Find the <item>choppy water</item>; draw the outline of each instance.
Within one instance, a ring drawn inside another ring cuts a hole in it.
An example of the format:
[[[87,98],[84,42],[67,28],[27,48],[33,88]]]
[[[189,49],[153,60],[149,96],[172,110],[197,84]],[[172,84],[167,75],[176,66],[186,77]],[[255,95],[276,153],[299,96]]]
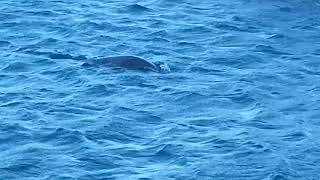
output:
[[[277,1],[249,0],[221,1],[171,0],[127,1],[111,0],[1,0],[0,8],[0,179],[178,179],[182,180],[195,179],[320,179],[320,15],[320,2],[311,0]],[[172,72],[167,74],[81,66],[83,60],[69,57],[84,56],[88,58],[114,56],[117,55],[136,55],[152,61],[163,61],[170,65]]]

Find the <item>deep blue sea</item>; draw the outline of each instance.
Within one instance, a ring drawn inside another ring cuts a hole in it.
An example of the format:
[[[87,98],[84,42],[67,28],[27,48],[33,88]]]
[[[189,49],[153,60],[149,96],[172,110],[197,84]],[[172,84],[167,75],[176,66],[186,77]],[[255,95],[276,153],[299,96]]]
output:
[[[0,179],[43,180],[103,180],[107,179],[126,180],[315,180],[320,180],[320,1],[315,0],[123,0],[0,0]],[[84,66],[85,62],[91,62],[92,59],[120,55],[131,55],[141,57],[151,62],[162,61],[170,66],[171,73],[149,72],[107,67]]]

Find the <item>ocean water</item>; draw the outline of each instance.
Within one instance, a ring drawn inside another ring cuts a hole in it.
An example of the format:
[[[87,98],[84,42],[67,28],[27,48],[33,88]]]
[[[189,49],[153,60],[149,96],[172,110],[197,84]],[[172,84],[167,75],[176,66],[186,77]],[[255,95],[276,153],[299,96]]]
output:
[[[291,179],[320,180],[320,2],[315,0],[224,0],[124,0],[0,0],[0,179],[46,180],[99,179],[167,179],[186,180],[237,179],[276,180]],[[130,54],[152,61],[163,61],[171,67],[171,73],[144,72],[106,67],[87,67],[82,64],[95,58]]]

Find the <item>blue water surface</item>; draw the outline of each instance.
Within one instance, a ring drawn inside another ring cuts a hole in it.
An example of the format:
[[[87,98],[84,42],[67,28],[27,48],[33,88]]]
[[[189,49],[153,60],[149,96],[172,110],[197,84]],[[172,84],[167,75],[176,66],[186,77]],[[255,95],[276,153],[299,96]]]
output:
[[[186,180],[237,179],[276,180],[289,179],[320,180],[320,2],[315,0],[128,0],[0,0],[0,179],[82,180],[99,179],[169,179]],[[142,57],[150,61],[163,61],[171,67],[171,73],[142,72],[132,70],[83,66],[84,62],[97,58],[118,55],[132,55]]]

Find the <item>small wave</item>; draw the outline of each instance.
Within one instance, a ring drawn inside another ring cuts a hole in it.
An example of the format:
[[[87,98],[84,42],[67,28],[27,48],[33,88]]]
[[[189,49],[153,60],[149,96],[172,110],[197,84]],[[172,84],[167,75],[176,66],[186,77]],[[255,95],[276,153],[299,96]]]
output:
[[[261,117],[256,117],[254,121],[246,123],[246,124],[255,128],[269,130],[274,130],[286,128],[282,125],[272,124],[271,122],[267,122],[267,121],[260,120]]]
[[[84,141],[82,133],[78,131],[74,131],[62,128],[58,128],[54,130],[53,131],[53,132],[47,134],[41,135],[38,137],[39,141],[43,143],[48,143],[58,145],[62,145],[79,144],[84,142]]]
[[[109,43],[114,42],[120,41],[120,39],[106,35],[99,35],[97,36],[96,36],[90,39],[91,42],[111,42]]]
[[[215,125],[217,122],[217,120],[213,118],[211,119],[201,119],[191,120],[189,123],[192,125],[205,127],[209,127]]]
[[[48,56],[52,59],[73,59],[73,56],[69,55],[71,54],[66,54],[52,53],[48,53]]]
[[[0,105],[0,107],[7,107],[14,108],[18,108],[19,106],[25,104],[22,102],[11,102],[7,103]]]
[[[44,10],[42,11],[29,11],[23,12],[27,15],[30,16],[34,16],[49,17],[57,17],[61,15],[61,14],[58,13],[53,11],[48,10]]]
[[[6,124],[1,124],[0,128],[2,133],[0,134],[0,138],[2,142],[10,145],[16,144],[15,145],[19,144],[19,145],[31,142],[32,136],[30,132],[30,129],[27,128],[15,123],[15,124],[8,125]]]
[[[300,141],[305,139],[306,138],[307,138],[306,134],[302,132],[297,132],[289,134],[281,137],[283,137],[283,140],[288,141]]]
[[[178,31],[178,32],[183,33],[199,34],[206,33],[212,33],[213,30],[205,26],[195,26],[193,27],[184,28],[179,30]]]
[[[253,97],[253,96],[248,93],[243,93],[237,96],[231,97],[230,98],[234,103],[244,106],[248,106],[255,103],[256,101]]]
[[[75,77],[79,77],[78,71],[75,71],[77,70],[70,68],[66,68],[68,69],[60,70],[46,70],[41,72],[42,76],[43,75],[53,76],[56,80],[62,81],[66,81],[71,84],[75,82],[79,82],[77,81],[81,80]]]
[[[182,154],[184,150],[184,146],[182,145],[169,144],[165,144],[165,145],[160,147],[155,154],[156,159],[161,160],[175,159]]]
[[[90,171],[97,170],[101,170],[112,169],[120,166],[115,163],[115,158],[111,156],[94,154],[84,154],[80,157],[76,159],[79,161],[79,166],[83,168],[85,170]],[[93,176],[91,175],[91,177],[95,177]],[[89,179],[91,179],[90,177]],[[98,179],[100,179],[99,177]]]
[[[186,0],[160,0],[156,2],[158,3],[158,4],[163,7],[169,7],[177,5],[177,6],[183,4],[187,3],[184,1]]]
[[[238,26],[225,23],[219,23],[214,26],[217,28],[223,30],[233,31],[246,32],[252,32],[250,33],[256,32],[260,32],[254,27],[249,26],[245,27],[238,27]]]
[[[158,37],[152,39],[152,41],[156,43],[166,43],[171,42],[167,39],[163,38],[156,38]]]
[[[292,12],[293,9],[290,7],[279,7],[279,10],[282,12]]]
[[[276,34],[271,36],[267,39],[284,39],[288,38],[288,37],[282,34]]]
[[[22,25],[21,23],[13,22],[6,22],[1,24],[1,28],[9,28],[18,27]]]
[[[54,61],[49,59],[38,59],[32,62],[34,63],[41,66],[53,66],[58,63]]]
[[[210,68],[199,66],[192,66],[187,69],[188,70],[187,72],[202,73],[213,74],[217,73],[222,72],[222,71],[210,69]]]
[[[63,114],[61,115],[66,114],[66,116],[79,115],[89,115],[95,113],[91,111],[88,111],[90,110],[74,107],[60,107],[54,108],[54,107],[47,111],[49,113]]]
[[[126,10],[130,13],[137,13],[148,12],[152,11],[152,10],[144,6],[138,4],[135,4],[127,6],[127,9]]]
[[[313,53],[315,55],[320,55],[320,49],[316,49]]]
[[[2,69],[2,71],[9,72],[25,72],[29,70],[30,70],[30,65],[26,63],[20,62],[14,62],[10,64],[6,67]]]
[[[42,46],[56,45],[59,41],[58,39],[54,38],[47,38],[37,43],[36,45],[41,47]]]
[[[6,13],[0,12],[0,19],[4,19],[8,21],[9,20],[11,20],[19,18],[19,15],[17,14],[10,13]]]
[[[163,122],[165,120],[158,116],[153,114],[153,113],[147,111],[137,110],[129,108],[123,107],[115,107],[111,112],[114,114],[121,114],[126,117],[140,123],[151,124],[160,124]]]
[[[262,45],[258,45],[256,46],[254,51],[259,52],[270,54],[277,55],[293,55],[290,53],[284,52],[276,50],[276,49],[271,46]]]
[[[252,141],[248,141],[242,144],[245,146],[247,146],[257,149],[262,149],[265,147],[263,145],[256,143]]]
[[[41,167],[39,166],[37,161],[33,161],[28,159],[16,159],[16,160],[13,164],[6,167],[1,168],[1,169],[11,173],[13,173],[20,176],[28,177],[32,174],[36,175],[37,174],[41,171]],[[12,177],[11,175],[11,177],[10,180]]]
[[[80,22],[78,26],[79,29],[84,30],[101,30],[105,31],[107,30],[111,31],[118,28],[118,27],[113,24],[112,24],[108,22],[97,22],[90,20],[85,20],[87,21]]]
[[[180,47],[188,47],[193,48],[197,46],[197,44],[196,43],[188,42],[179,42],[178,45]]]
[[[145,128],[142,128],[135,126],[136,123],[130,120],[122,118],[117,122],[115,121],[107,122],[107,124],[106,125],[95,130],[89,130],[85,132],[85,134],[86,138],[94,142],[104,142],[102,141],[108,142],[113,141],[111,142],[125,143],[129,143],[143,140],[148,132],[142,130]],[[101,118],[102,121],[106,119],[102,118]]]
[[[66,59],[81,60],[85,60],[87,59],[86,56],[82,55],[77,56],[73,56],[69,54],[55,53],[48,53],[49,58],[54,59]]]
[[[164,37],[168,36],[168,32],[165,30],[159,30],[161,31],[156,31],[151,33],[146,36],[150,37]]]
[[[193,92],[184,92],[182,96],[178,97],[175,101],[177,102],[185,105],[190,104],[194,104],[195,102],[199,102],[200,104],[201,100],[207,100],[208,98],[208,97],[199,93]]]
[[[7,41],[0,41],[0,47],[6,47],[11,45],[11,43]]]
[[[318,26],[308,25],[299,25],[291,28],[295,29],[299,29],[311,31],[319,31],[319,27]]]
[[[20,48],[16,51],[19,52],[23,52],[27,54],[35,55],[40,56],[46,56],[52,59],[66,59],[81,60],[85,60],[87,59],[85,55],[72,56],[72,55],[67,53],[51,52],[40,51],[36,50],[33,48],[31,49],[27,47],[23,48]]]
[[[106,97],[111,95],[115,93],[115,92],[116,91],[111,88],[107,88],[105,85],[101,84],[97,84],[95,85],[89,85],[85,91],[85,94],[92,96],[98,96],[102,97],[100,96]]]

